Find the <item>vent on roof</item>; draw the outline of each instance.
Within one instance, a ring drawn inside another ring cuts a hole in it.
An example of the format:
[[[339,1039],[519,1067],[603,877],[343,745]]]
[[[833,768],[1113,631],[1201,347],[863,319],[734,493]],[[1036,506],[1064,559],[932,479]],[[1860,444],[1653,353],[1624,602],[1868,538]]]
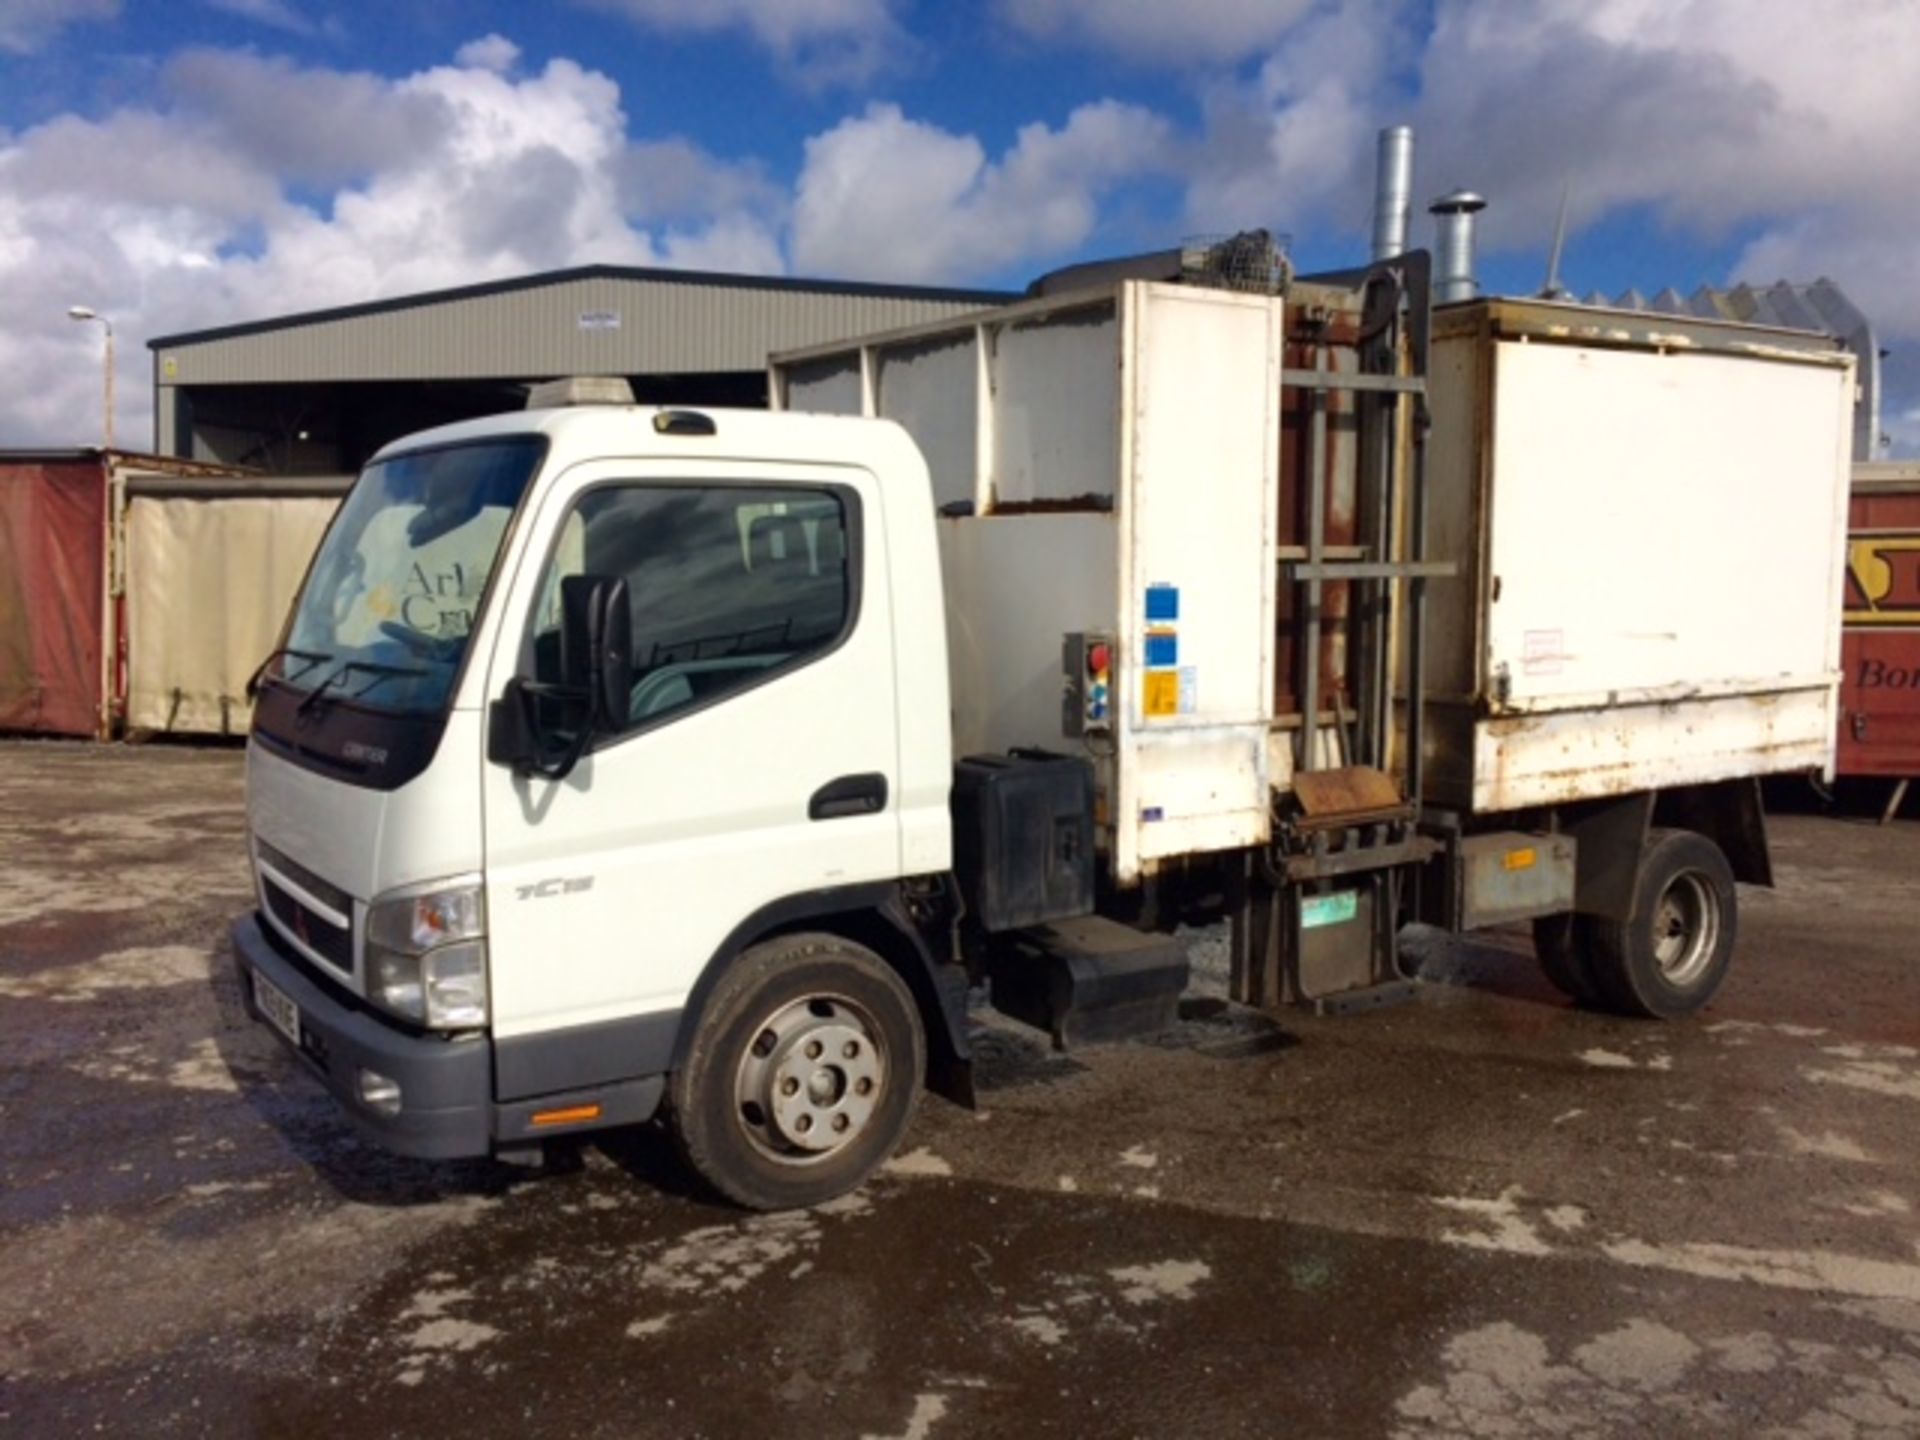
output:
[[[636,402],[628,381],[621,377],[577,376],[560,378],[537,383],[530,388],[526,403],[527,409],[540,409],[587,405],[631,405]]]

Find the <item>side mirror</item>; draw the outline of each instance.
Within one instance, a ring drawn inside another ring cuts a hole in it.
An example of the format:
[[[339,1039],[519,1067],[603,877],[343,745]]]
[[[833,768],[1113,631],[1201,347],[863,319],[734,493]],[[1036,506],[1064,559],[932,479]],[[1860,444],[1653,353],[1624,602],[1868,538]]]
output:
[[[585,575],[561,579],[561,668],[564,685],[578,695],[586,708],[584,727],[603,734],[618,733],[629,725],[633,663],[629,588],[625,578]]]
[[[558,781],[573,771],[596,734],[616,734],[627,728],[630,714],[633,664],[629,588],[625,578],[585,575],[560,580],[561,623],[557,637],[559,682],[553,685],[515,676],[491,709],[487,757],[520,773]]]

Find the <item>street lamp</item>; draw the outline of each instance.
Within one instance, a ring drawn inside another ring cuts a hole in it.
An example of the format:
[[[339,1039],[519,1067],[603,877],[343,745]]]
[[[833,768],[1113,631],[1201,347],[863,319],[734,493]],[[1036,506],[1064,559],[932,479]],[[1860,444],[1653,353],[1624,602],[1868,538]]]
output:
[[[87,305],[69,306],[67,313],[69,319],[78,322],[98,321],[105,329],[105,375],[104,448],[111,451],[114,444],[114,343],[112,322]]]

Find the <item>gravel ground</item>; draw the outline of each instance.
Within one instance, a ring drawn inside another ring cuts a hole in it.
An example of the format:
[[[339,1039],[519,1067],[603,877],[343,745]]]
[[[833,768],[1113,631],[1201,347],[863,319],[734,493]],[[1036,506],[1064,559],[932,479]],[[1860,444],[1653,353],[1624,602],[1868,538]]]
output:
[[[1631,1023],[1573,1011],[1538,978],[1522,935],[1414,941],[1428,983],[1411,1006],[1345,1020],[1240,1012],[1220,1000],[1225,947],[1217,931],[1188,935],[1199,978],[1178,1030],[1157,1040],[1056,1055],[1020,1026],[982,1019],[979,1110],[927,1101],[899,1160],[863,1193],[808,1214],[746,1217],[700,1195],[657,1134],[640,1130],[557,1156],[543,1171],[399,1161],[353,1139],[315,1084],[242,1014],[223,951],[225,922],[248,903],[237,751],[0,743],[0,1432],[23,1434],[736,1436],[797,1427],[819,1436],[1914,1436],[1920,1432],[1920,1011],[1912,944],[1920,914],[1920,828],[1790,815],[1774,826],[1779,890],[1746,893],[1735,977],[1706,1016],[1674,1027]]]

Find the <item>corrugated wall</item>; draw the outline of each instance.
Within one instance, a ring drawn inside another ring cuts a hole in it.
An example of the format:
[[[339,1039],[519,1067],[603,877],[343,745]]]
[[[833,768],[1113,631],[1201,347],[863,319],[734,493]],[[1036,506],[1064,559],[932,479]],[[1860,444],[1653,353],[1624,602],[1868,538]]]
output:
[[[772,350],[795,348],[981,309],[981,301],[681,281],[600,276],[437,302],[158,349],[156,371],[160,386],[315,381],[511,378],[585,373],[664,374],[761,369]]]

